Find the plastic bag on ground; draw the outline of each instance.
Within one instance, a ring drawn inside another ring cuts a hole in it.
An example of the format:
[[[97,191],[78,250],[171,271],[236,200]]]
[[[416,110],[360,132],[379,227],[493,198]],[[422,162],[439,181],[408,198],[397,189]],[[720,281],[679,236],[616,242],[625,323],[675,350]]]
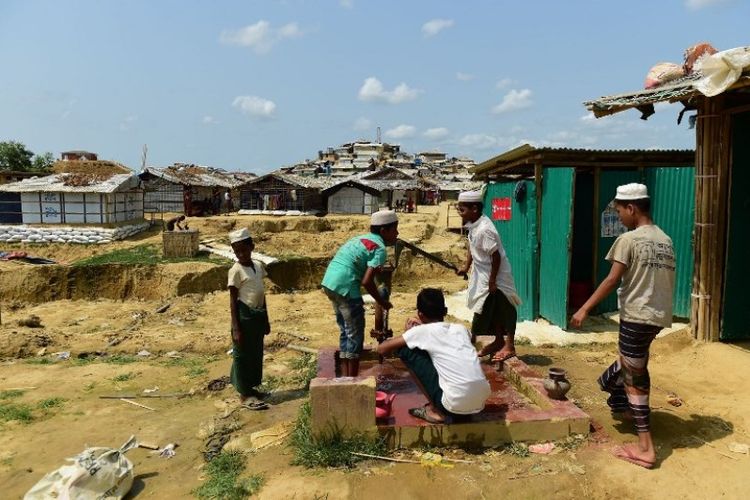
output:
[[[135,436],[131,436],[129,440],[118,449],[99,447],[86,448],[83,452],[76,456],[68,459],[72,464],[63,466],[52,472],[47,474],[26,493],[23,500],[40,500],[54,498],[60,500],[122,499],[132,487],[134,476],[132,463],[123,455],[129,450],[138,446]]]

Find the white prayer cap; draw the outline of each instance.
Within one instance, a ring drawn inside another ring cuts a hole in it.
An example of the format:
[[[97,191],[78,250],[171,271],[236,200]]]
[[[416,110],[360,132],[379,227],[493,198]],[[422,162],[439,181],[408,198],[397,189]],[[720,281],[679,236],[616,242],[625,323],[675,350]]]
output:
[[[229,238],[231,244],[250,239],[252,239],[247,228],[241,228],[243,229],[236,230],[229,233]]]
[[[381,211],[374,212],[371,217],[371,226],[382,226],[394,223],[398,221],[395,211],[391,210],[379,210]]]
[[[458,201],[468,203],[483,203],[483,198],[481,190],[475,191],[465,191],[460,193],[458,197]]]
[[[649,198],[647,186],[637,183],[631,183],[617,187],[615,200],[630,200],[647,199]]]

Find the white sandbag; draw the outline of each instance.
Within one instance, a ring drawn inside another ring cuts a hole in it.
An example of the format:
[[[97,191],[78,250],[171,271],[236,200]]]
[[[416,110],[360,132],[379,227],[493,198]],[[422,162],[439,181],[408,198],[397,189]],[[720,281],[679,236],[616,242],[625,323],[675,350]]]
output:
[[[645,79],[644,88],[649,89],[658,87],[668,82],[684,76],[684,71],[683,67],[677,64],[668,62],[662,62],[651,67]]]
[[[63,466],[52,472],[47,474],[26,493],[23,500],[39,500],[53,498],[61,500],[68,500],[121,499],[126,495],[132,486],[133,480],[133,463],[123,455],[129,450],[138,446],[135,436],[132,437],[118,449],[102,447],[88,448],[78,455],[67,460],[73,464]]]

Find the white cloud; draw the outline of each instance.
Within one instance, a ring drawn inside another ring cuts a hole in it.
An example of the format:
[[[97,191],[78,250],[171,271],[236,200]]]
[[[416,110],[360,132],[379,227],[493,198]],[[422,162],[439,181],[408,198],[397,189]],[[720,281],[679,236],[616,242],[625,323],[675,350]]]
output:
[[[73,98],[67,100],[63,111],[61,115],[61,119],[63,119],[63,120],[68,118],[72,112],[74,107],[77,102],[77,99]]]
[[[497,105],[492,108],[492,113],[499,114],[527,108],[533,105],[533,101],[531,99],[532,91],[528,89],[517,90],[512,88],[503,98],[500,104]]]
[[[213,125],[218,124],[218,122],[214,117],[209,115],[205,115],[202,119],[202,123],[208,125]]]
[[[232,106],[237,108],[244,113],[253,116],[265,118],[269,118],[273,116],[277,105],[272,101],[256,96],[238,96],[233,101]]]
[[[431,128],[426,130],[422,135],[426,138],[432,140],[438,140],[446,138],[450,133],[448,129],[444,127],[438,127],[436,128]]]
[[[364,131],[372,129],[372,121],[369,119],[364,117],[360,117],[355,120],[353,127],[354,131]]]
[[[256,23],[236,30],[223,30],[220,36],[220,41],[225,44],[251,48],[258,54],[265,54],[269,52],[275,44],[282,40],[301,37],[303,34],[297,23],[289,23],[279,28],[273,28],[269,22],[264,20],[261,20]]]
[[[688,9],[693,10],[698,10],[715,5],[722,3],[724,3],[728,0],[685,0],[685,5]]]
[[[385,132],[385,136],[392,139],[401,139],[413,137],[416,133],[416,127],[410,125],[402,124],[394,128],[390,129]]]
[[[474,79],[475,79],[475,75],[461,72],[457,72],[456,74],[456,78],[461,81],[470,81]]]
[[[354,3],[353,0],[340,0],[339,3],[340,6],[347,9],[351,9],[354,7]]]
[[[513,84],[514,82],[512,79],[508,78],[503,78],[496,83],[496,88],[499,89],[504,89]]]
[[[454,21],[451,19],[433,19],[423,24],[421,29],[424,37],[431,37],[437,35],[441,31],[454,25]]]
[[[482,133],[475,134],[468,134],[458,139],[457,144],[462,147],[473,149],[481,150],[495,148],[499,147],[501,142],[497,137]]]
[[[120,127],[119,127],[121,131],[130,131],[133,125],[138,119],[139,118],[135,115],[127,115],[120,124]]]
[[[392,104],[397,104],[416,99],[422,91],[417,89],[410,88],[407,84],[402,82],[391,91],[385,90],[382,83],[376,77],[369,77],[364,82],[359,91],[358,98],[363,101],[377,101],[386,102]]]

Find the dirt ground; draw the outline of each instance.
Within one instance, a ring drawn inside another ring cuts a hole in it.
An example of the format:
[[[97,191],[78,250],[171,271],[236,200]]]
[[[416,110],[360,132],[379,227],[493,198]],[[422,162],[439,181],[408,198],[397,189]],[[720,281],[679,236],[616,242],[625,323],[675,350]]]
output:
[[[150,297],[133,292],[121,300],[108,299],[37,301],[3,299],[0,344],[0,402],[31,407],[30,422],[0,421],[0,487],[4,498],[20,498],[36,481],[87,446],[119,446],[134,433],[143,442],[179,444],[175,458],[163,459],[142,448],[128,453],[137,474],[131,498],[185,498],[204,481],[202,452],[212,431],[232,425],[234,443],[243,446],[251,433],[285,421],[293,421],[307,393],[295,384],[293,362],[301,354],[288,348],[288,343],[312,347],[337,344],[337,329],[326,297],[315,288],[268,295],[272,332],[266,340],[265,376],[274,383],[273,406],[266,412],[233,411],[237,404],[231,386],[216,392],[206,390],[207,381],[226,375],[231,364],[227,291],[169,296],[179,271],[190,272],[194,266],[183,262],[150,286],[165,290]],[[750,443],[750,382],[745,374],[750,358],[746,345],[696,344],[684,330],[656,340],[651,360],[653,423],[659,465],[651,472],[611,458],[611,447],[636,438],[632,427],[612,420],[595,379],[613,358],[617,346],[611,342],[574,347],[519,345],[520,358],[543,373],[550,364],[567,368],[573,387],[569,396],[593,418],[595,431],[582,446],[555,454],[521,456],[502,450],[438,450],[447,456],[473,461],[448,468],[374,461],[361,462],[352,470],[324,469],[310,470],[290,465],[293,451],[285,444],[251,452],[246,472],[264,475],[260,498],[406,498],[569,498],[627,498],[669,496],[692,498],[745,497],[750,456],[729,451],[730,443]],[[227,230],[247,224],[258,237],[257,250],[270,256],[289,254],[329,258],[341,241],[366,229],[366,217],[287,218],[217,217],[191,221],[207,238],[224,238]],[[415,291],[424,286],[436,286],[455,293],[466,283],[436,266],[412,262],[395,282],[391,323],[398,335],[406,318],[414,313]],[[445,205],[436,209],[402,217],[401,236],[458,262],[466,249],[460,236],[445,231]],[[95,248],[70,246],[30,247],[26,251],[68,262],[127,246],[160,241],[156,231],[135,240]],[[151,411],[110,397],[138,394],[158,386],[157,394],[188,393],[186,397],[134,400],[155,409]],[[6,281],[30,267],[6,262],[0,265],[0,281]],[[18,321],[35,314],[43,327],[18,326]],[[685,403],[677,408],[665,402],[669,393],[676,393]],[[104,351],[110,356],[91,359],[78,357]],[[70,359],[58,361],[55,353],[70,351]],[[412,458],[411,450],[398,450],[396,456]],[[155,310],[167,303],[171,306],[160,314]],[[133,358],[144,349],[150,356]]]

